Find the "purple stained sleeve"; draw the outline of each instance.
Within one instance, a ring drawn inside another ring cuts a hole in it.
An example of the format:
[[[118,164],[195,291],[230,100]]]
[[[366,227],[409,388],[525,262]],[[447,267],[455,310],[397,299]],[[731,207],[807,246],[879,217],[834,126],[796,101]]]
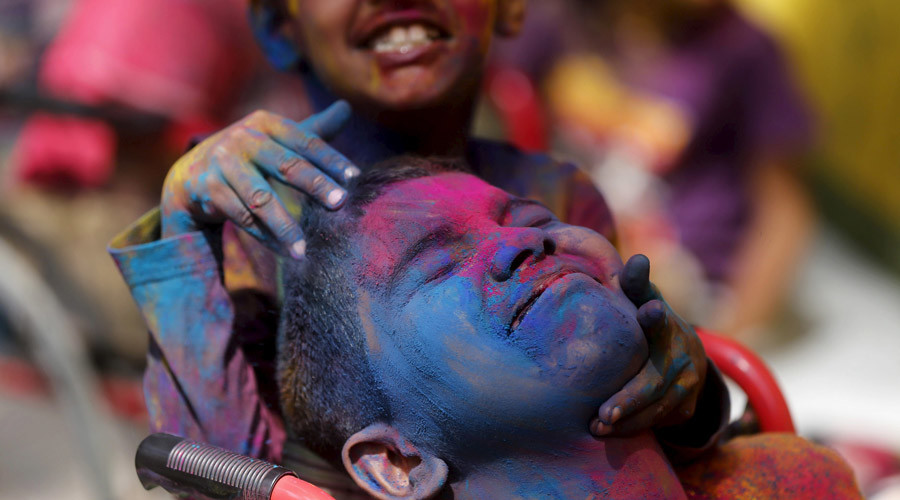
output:
[[[150,345],[144,379],[145,396],[152,432],[166,432],[205,442],[251,456],[273,460],[279,460],[284,436],[283,427],[277,414],[264,404],[258,390],[256,375],[251,364],[235,339],[235,309],[230,296],[223,284],[219,265],[203,233],[195,232],[164,239],[146,239],[158,232],[158,211],[154,211],[112,242],[109,250],[131,290],[149,329]]]

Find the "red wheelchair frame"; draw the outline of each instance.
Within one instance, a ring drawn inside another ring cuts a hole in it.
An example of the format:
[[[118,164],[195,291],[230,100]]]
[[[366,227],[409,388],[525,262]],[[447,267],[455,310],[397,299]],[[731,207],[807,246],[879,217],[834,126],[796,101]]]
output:
[[[797,433],[788,406],[780,388],[772,373],[763,361],[752,351],[736,341],[703,329],[698,328],[697,332],[701,339],[708,356],[724,375],[733,380],[746,394],[750,405],[756,413],[761,432],[780,432]]]

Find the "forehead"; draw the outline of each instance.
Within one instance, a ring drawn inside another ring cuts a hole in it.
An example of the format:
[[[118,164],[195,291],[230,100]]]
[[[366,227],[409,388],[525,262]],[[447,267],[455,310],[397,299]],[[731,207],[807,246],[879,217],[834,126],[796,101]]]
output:
[[[447,173],[401,181],[387,187],[380,196],[367,206],[358,226],[358,234],[354,236],[364,253],[363,259],[379,268],[390,269],[398,253],[438,227],[453,227],[461,233],[495,220],[512,197],[507,193],[488,184],[473,175],[461,173]]]
[[[379,223],[392,222],[401,224],[407,221],[462,220],[478,216],[489,216],[489,211],[507,202],[512,195],[490,185],[473,175],[464,173],[454,172],[399,181],[382,190],[381,195],[366,207],[363,221],[367,228],[379,227]]]

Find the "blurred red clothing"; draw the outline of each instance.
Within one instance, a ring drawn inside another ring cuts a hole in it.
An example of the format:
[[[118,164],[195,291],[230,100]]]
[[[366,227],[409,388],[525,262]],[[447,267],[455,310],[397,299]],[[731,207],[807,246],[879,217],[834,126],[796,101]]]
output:
[[[44,57],[40,76],[41,84],[55,96],[77,99],[85,103],[115,102],[177,120],[220,114],[222,105],[227,106],[246,81],[251,69],[255,49],[246,16],[246,2],[240,0],[80,0]]]
[[[252,74],[258,56],[246,16],[246,1],[240,0],[79,0],[42,61],[39,78],[42,91],[54,97],[92,105],[112,104],[167,118],[183,136],[220,126]],[[112,174],[116,143],[114,132],[97,121],[45,116],[33,119],[25,128],[17,149],[17,180],[40,184],[48,180],[66,179],[70,188],[103,185]]]

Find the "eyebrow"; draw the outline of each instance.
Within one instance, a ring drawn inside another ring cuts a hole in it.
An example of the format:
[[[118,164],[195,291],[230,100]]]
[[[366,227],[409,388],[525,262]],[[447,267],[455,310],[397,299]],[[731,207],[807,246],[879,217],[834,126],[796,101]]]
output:
[[[514,210],[521,207],[532,206],[542,208],[552,214],[554,213],[545,205],[537,201],[523,198],[513,197],[508,200],[502,207],[497,218],[500,222]]]
[[[461,236],[455,228],[455,225],[449,222],[445,222],[425,234],[414,243],[406,248],[390,273],[388,281],[391,287],[405,270],[409,264],[416,259],[419,255],[448,241],[453,241],[458,240]]]

